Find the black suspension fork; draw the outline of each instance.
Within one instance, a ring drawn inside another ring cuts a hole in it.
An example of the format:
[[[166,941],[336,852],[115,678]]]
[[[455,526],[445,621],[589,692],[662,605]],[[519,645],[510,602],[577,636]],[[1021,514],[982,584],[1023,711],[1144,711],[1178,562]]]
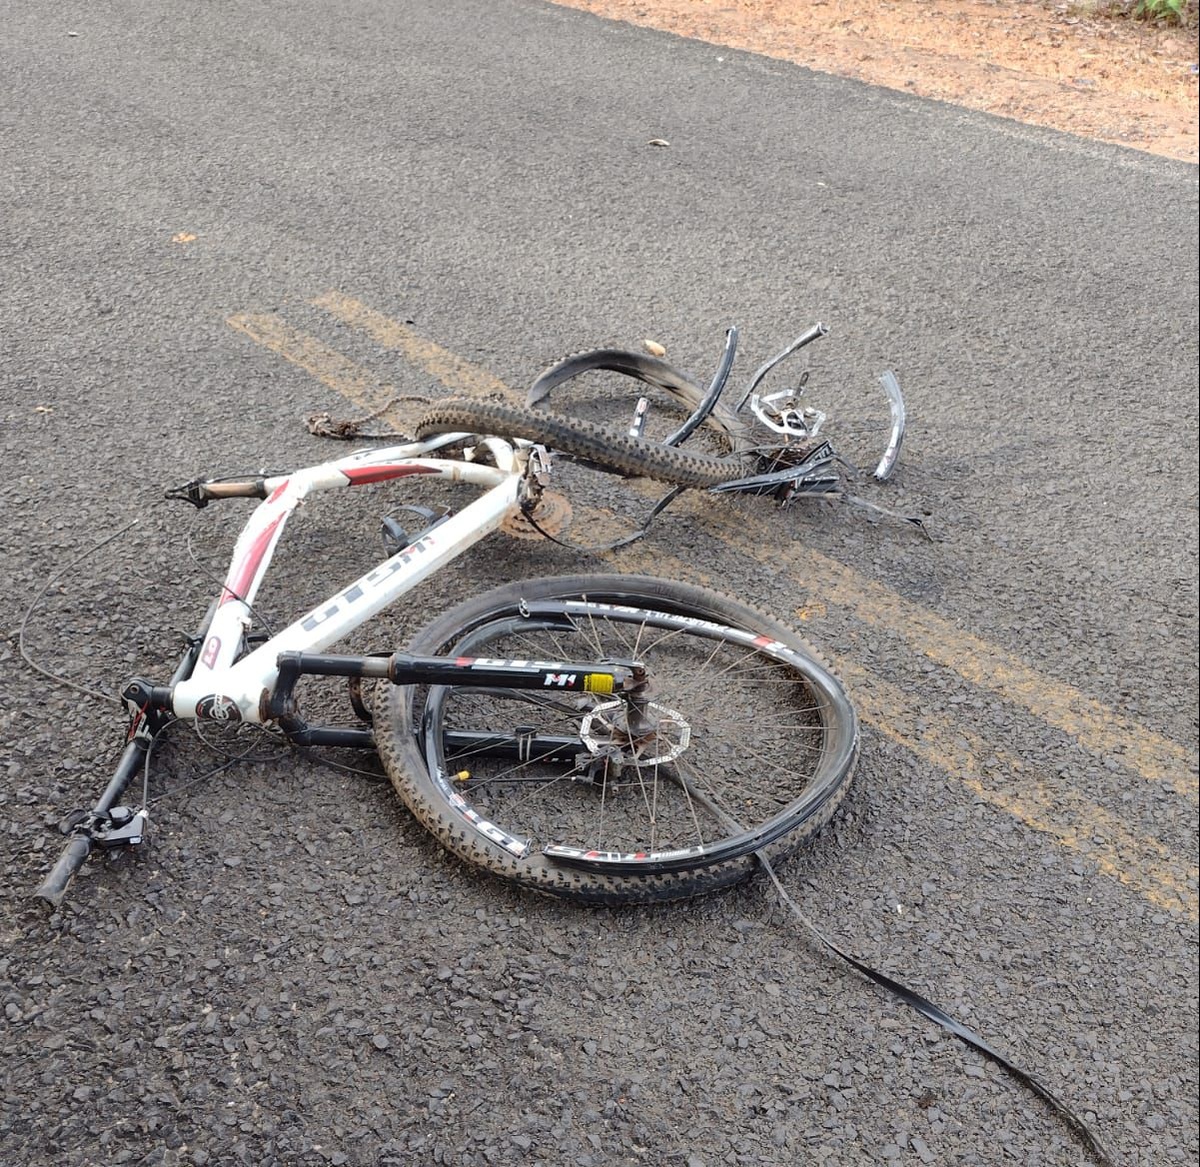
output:
[[[323,728],[309,725],[300,715],[294,689],[303,676],[345,676],[355,683],[368,679],[402,685],[448,685],[491,689],[539,691],[549,694],[588,693],[623,697],[636,711],[645,704],[646,676],[644,668],[635,662],[578,663],[513,661],[471,657],[419,656],[403,652],[373,656],[287,652],[278,657],[278,678],[264,709],[268,718],[277,721],[292,742],[301,746],[322,745],[374,748],[375,740],[371,729]],[[504,748],[505,733],[479,735],[497,750]],[[526,746],[517,744],[518,752]]]

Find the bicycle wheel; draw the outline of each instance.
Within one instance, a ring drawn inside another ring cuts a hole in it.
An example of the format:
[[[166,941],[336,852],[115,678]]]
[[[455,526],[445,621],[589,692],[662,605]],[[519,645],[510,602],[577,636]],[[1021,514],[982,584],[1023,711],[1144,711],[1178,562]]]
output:
[[[461,432],[537,442],[615,472],[688,487],[709,487],[741,477],[748,473],[740,460],[687,451],[638,438],[586,421],[568,419],[548,412],[476,399],[452,399],[439,403],[422,415],[414,434],[419,439],[446,433]]]
[[[609,696],[444,686],[420,688],[381,686],[377,694],[376,745],[396,791],[420,821],[458,856],[519,884],[577,901],[617,904],[684,898],[730,885],[754,871],[756,849],[781,859],[826,823],[847,791],[857,751],[857,718],[839,681],[792,631],[760,612],[708,589],[647,577],[617,575],[535,580],[510,584],[457,607],[424,630],[411,645],[414,652],[522,660],[591,662],[638,659],[649,671],[652,686],[634,734],[619,701]]]

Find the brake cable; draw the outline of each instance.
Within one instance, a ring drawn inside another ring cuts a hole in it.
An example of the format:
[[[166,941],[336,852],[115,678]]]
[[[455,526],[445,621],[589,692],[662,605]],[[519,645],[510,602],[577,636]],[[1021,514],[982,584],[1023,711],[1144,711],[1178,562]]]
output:
[[[535,516],[536,508],[536,499],[527,497],[520,502],[520,509],[523,517],[535,531],[551,542],[577,553],[592,554],[611,551],[630,545],[643,537],[654,519],[663,511],[687,488],[683,486],[674,486],[656,503],[638,529],[632,533],[605,544],[587,547],[578,545],[562,540],[546,530],[537,521]]]
[[[127,532],[139,522],[139,518],[134,518],[118,529],[90,546],[74,558],[48,579],[27,607],[18,630],[18,650],[25,663],[35,671],[58,684],[71,688],[86,696],[105,701],[120,700],[115,694],[96,690],[53,672],[35,661],[26,648],[25,633],[34,611],[53,586],[72,569],[95,553]]]

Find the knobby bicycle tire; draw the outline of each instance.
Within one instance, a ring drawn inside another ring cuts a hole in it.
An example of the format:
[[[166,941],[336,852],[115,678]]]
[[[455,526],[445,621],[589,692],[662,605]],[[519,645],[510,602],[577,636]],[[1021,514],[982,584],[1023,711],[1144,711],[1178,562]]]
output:
[[[680,899],[726,887],[753,873],[757,849],[781,860],[828,822],[848,789],[857,755],[858,719],[838,679],[794,632],[765,614],[710,589],[650,577],[609,575],[521,581],[466,602],[435,621],[413,640],[412,652],[519,659],[591,661],[644,658],[654,682],[650,713],[669,729],[651,746],[663,755],[649,764],[612,771],[583,746],[605,715],[599,697],[570,701],[555,693],[441,686],[422,688],[381,685],[376,693],[375,742],[395,790],[413,813],[452,853],[492,873],[538,891],[582,902],[615,904]],[[509,753],[494,758],[475,742],[489,745],[508,733]]]
[[[642,353],[611,348],[577,352],[561,359],[543,371],[531,385],[526,398],[526,405],[532,408],[548,405],[552,389],[560,391],[578,378],[597,371],[614,372],[660,390],[686,414],[692,413],[706,397],[706,390],[689,376],[662,359]],[[703,430],[729,454],[753,456],[760,445],[743,419],[718,399],[703,424]],[[561,416],[567,413],[560,400],[556,408]]]
[[[536,442],[620,474],[650,478],[659,482],[702,489],[742,477],[748,472],[739,458],[729,459],[684,450],[633,437],[586,421],[569,419],[548,412],[475,399],[449,399],[434,406],[420,418],[414,432],[418,440],[446,433],[463,432]]]

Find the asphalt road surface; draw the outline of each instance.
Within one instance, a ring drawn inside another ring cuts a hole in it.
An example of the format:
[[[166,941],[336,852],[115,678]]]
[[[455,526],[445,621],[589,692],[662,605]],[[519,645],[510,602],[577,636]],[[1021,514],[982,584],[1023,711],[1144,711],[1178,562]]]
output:
[[[853,793],[832,825],[780,874],[807,914],[841,946],[933,999],[1045,1082],[1125,1164],[1194,1163],[1197,1152],[1197,169],[525,0],[253,5],[67,3],[3,6],[0,212],[3,819],[3,1167],[97,1164],[980,1164],[1073,1165],[1092,1161],[1072,1130],[1015,1079],[839,962],[780,909],[764,879],[719,896],[649,909],[588,910],[515,892],[452,859],[412,821],[385,783],[271,748],[211,774],[236,743],[172,736],[152,779],[152,841],[139,851],[92,858],[56,912],[30,898],[61,844],[55,822],[100,793],[123,728],[110,694],[132,673],[163,679],[214,590],[245,505],[195,511],[160,500],[163,488],[194,476],[308,464],[332,453],[300,420],[312,410],[355,415],[397,396],[519,391],[549,361],[584,347],[658,340],[680,366],[707,377],[729,324],[742,330],[736,381],[817,319],[832,329],[811,356],[811,384],[877,393],[876,375],[891,367],[906,390],[911,425],[897,482],[866,489],[869,502],[925,516],[930,536],[853,506],[691,496],[629,550],[601,556],[497,536],[424,587],[381,635],[402,638],[454,599],[503,580],[597,568],[705,579],[799,624],[846,676],[865,726]],[[307,511],[290,531],[264,617],[312,603],[376,557],[383,501],[371,494]],[[624,489],[574,503],[581,542],[596,504],[621,509]],[[32,671],[17,649],[21,626],[28,655],[80,692]]]

